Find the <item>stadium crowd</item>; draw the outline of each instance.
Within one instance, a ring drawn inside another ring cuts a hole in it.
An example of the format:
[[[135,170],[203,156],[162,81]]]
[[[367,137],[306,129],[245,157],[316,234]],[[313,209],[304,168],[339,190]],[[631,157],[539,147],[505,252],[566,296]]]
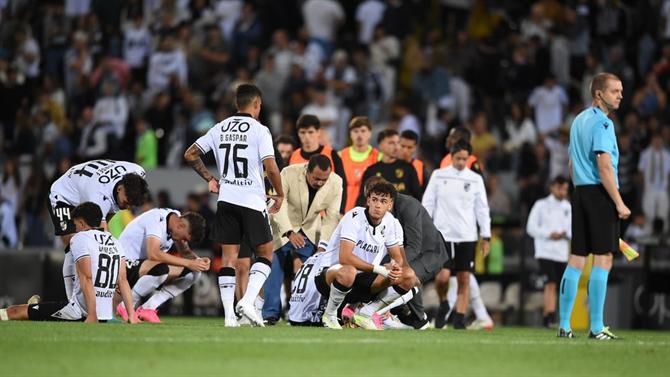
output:
[[[622,196],[633,212],[633,234],[667,230],[670,205],[668,186],[670,163],[667,97],[670,79],[670,1],[553,1],[437,0],[429,1],[371,0],[342,3],[330,0],[282,1],[188,0],[0,0],[0,141],[3,165],[0,187],[0,226],[2,247],[53,245],[45,199],[51,183],[75,163],[100,158],[134,161],[148,171],[158,167],[177,168],[185,166],[183,151],[219,121],[234,113],[234,91],[240,83],[253,82],[263,91],[262,123],[268,126],[287,165],[293,154],[306,162],[310,153],[328,153],[337,174],[348,175],[343,149],[356,143],[354,119],[369,124],[371,144],[382,151],[375,159],[398,158],[413,163],[421,188],[411,193],[419,199],[430,173],[447,153],[445,141],[450,130],[461,126],[470,131],[473,153],[481,164],[494,222],[524,222],[534,202],[547,195],[551,180],[568,174],[568,144],[571,119],[590,103],[589,83],[596,72],[609,71],[623,80],[624,95],[620,110],[612,114],[620,145],[619,183]],[[199,194],[191,194],[183,205],[212,219],[214,213]],[[401,133],[400,148],[381,149],[390,129]],[[342,177],[345,188],[341,209],[350,208],[357,192],[346,186],[348,177]],[[157,196],[157,207],[174,207],[165,192]],[[29,166],[29,175],[22,176],[20,166]]]

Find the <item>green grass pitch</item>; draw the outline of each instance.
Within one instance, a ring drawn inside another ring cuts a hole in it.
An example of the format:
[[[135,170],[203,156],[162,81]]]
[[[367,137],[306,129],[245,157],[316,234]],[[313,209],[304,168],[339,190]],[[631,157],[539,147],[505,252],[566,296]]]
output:
[[[554,331],[528,328],[500,328],[479,332],[446,330],[370,332],[359,329],[346,329],[340,332],[318,328],[293,328],[283,325],[265,328],[223,328],[223,318],[173,318],[166,317],[160,325],[143,324],[136,326],[113,324],[86,325],[81,323],[0,322],[0,376],[191,376],[204,375],[231,376],[325,376],[332,375],[355,376],[586,376],[667,376],[670,359],[670,332],[618,331],[623,340],[600,342],[587,339],[586,334],[580,332],[578,339],[556,339]]]

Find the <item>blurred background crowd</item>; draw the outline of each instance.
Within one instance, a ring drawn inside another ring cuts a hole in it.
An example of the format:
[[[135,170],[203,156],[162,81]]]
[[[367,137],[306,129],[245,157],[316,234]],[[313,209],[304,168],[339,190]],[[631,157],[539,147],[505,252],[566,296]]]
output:
[[[471,130],[474,153],[482,164],[493,218],[508,254],[518,248],[522,225],[533,202],[547,194],[547,182],[559,175],[567,176],[569,131],[572,118],[590,102],[588,83],[595,73],[608,70],[623,79],[624,97],[621,109],[612,115],[619,138],[621,154],[619,173],[622,195],[634,214],[630,235],[667,229],[670,125],[667,102],[670,74],[670,0],[575,0],[571,1],[439,0],[421,1],[239,0],[0,0],[0,137],[2,169],[0,184],[0,229],[3,248],[53,245],[45,200],[51,182],[73,164],[98,157],[139,162],[148,171],[166,169],[175,172],[184,167],[183,150],[217,122],[234,113],[232,95],[237,84],[252,81],[264,91],[262,122],[292,149],[300,147],[295,124],[301,114],[316,114],[321,124],[320,142],[338,150],[350,145],[348,125],[353,116],[367,116],[372,123],[373,147],[381,130],[414,131],[419,138],[416,156],[432,171],[446,153],[445,139],[449,129],[461,125]],[[194,192],[178,197],[166,186],[154,195],[156,206],[186,207],[212,213],[206,195]]]

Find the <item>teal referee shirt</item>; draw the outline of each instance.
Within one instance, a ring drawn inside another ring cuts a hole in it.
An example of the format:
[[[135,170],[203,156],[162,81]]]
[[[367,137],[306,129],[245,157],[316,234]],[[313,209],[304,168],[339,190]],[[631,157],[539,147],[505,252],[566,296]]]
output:
[[[570,139],[569,152],[572,163],[572,175],[573,181],[576,186],[601,184],[602,182],[598,172],[597,153],[604,152],[610,155],[617,187],[619,187],[618,172],[619,152],[613,122],[598,107],[589,107],[581,112],[574,120],[570,132]]]

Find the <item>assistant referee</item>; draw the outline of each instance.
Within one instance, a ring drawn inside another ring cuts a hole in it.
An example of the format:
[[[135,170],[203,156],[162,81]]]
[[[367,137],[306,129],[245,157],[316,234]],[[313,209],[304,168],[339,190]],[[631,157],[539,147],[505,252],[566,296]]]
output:
[[[620,196],[617,177],[619,154],[613,122],[606,115],[618,109],[622,98],[622,82],[616,75],[609,73],[599,73],[592,79],[590,91],[593,99],[592,106],[582,111],[572,123],[569,148],[571,172],[575,188],[572,200],[572,253],[561,281],[559,305],[560,324],[557,337],[574,338],[570,325],[570,318],[577,292],[579,279],[588,254],[594,254],[593,266],[588,284],[590,321],[589,339],[608,340],[617,338],[604,324],[603,315],[607,286],[608,275],[612,265],[613,253],[618,247],[620,220],[628,218],[631,212]]]

